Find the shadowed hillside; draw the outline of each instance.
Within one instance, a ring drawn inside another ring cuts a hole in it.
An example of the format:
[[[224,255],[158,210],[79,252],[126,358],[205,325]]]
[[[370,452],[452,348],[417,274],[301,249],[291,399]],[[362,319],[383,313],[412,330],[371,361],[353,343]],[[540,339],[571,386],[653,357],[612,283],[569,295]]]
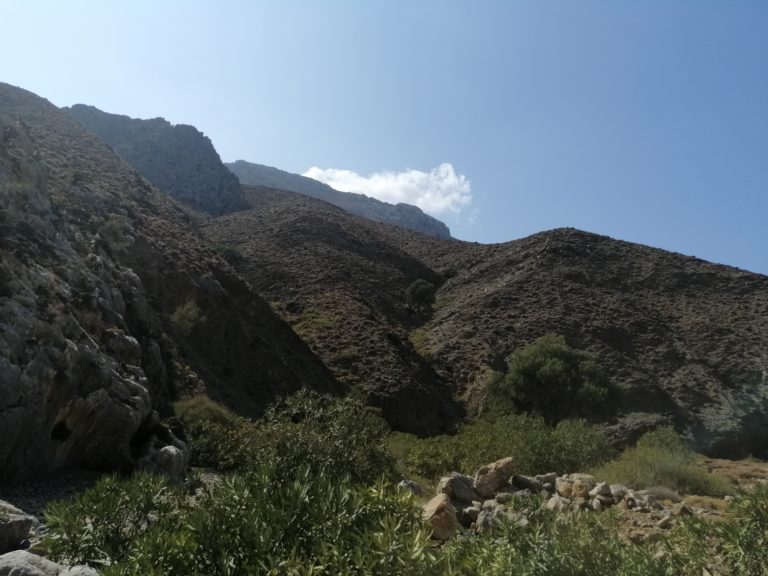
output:
[[[499,245],[436,242],[408,232],[381,227],[384,236],[447,278],[439,292],[435,314],[425,328],[425,346],[439,375],[456,384],[473,406],[482,406],[485,385],[493,370],[503,370],[506,355],[548,331],[565,335],[572,344],[594,352],[613,380],[627,389],[623,410],[627,415],[615,432],[632,436],[645,426],[664,421],[689,429],[701,446],[716,454],[762,452],[768,436],[768,277],[690,257],[572,229],[557,229]]]
[[[76,121],[46,101],[24,90],[0,83],[0,403],[0,481],[38,474],[62,467],[81,465],[102,468],[126,468],[151,455],[153,449],[168,441],[168,431],[158,424],[158,413],[167,415],[169,401],[183,392],[204,392],[245,414],[257,414],[278,395],[306,386],[330,392],[342,389],[307,347],[195,232],[195,218],[147,182]]]
[[[395,427],[423,434],[449,430],[461,412],[453,400],[453,388],[436,376],[429,366],[414,350],[409,340],[409,333],[424,321],[424,317],[410,308],[406,301],[406,289],[418,278],[438,285],[440,278],[421,262],[381,238],[369,221],[349,214],[332,205],[298,194],[265,188],[246,188],[252,209],[224,216],[211,221],[204,230],[213,243],[234,249],[240,271],[320,356],[341,382],[360,386],[373,404],[381,407],[386,418]]]

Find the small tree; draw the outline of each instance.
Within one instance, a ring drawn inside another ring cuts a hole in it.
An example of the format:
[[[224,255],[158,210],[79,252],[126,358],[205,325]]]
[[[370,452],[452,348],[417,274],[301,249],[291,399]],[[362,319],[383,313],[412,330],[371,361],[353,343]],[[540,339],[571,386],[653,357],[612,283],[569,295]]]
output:
[[[417,279],[410,284],[406,290],[406,299],[409,305],[413,307],[416,311],[421,311],[421,309],[430,307],[435,302],[435,286],[431,283],[423,279]]]
[[[602,415],[615,406],[618,391],[609,381],[590,354],[570,347],[562,336],[547,334],[509,356],[507,373],[494,379],[489,385],[488,399],[493,410],[504,412],[519,411],[541,415],[550,424],[570,417],[594,417]]]

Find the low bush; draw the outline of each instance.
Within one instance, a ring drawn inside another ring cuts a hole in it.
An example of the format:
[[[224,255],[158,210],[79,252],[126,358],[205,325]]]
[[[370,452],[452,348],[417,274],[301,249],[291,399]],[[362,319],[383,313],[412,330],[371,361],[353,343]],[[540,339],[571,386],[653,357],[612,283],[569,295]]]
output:
[[[726,478],[711,474],[695,463],[697,457],[671,428],[664,428],[644,435],[638,442],[636,446],[625,451],[615,460],[595,470],[594,474],[599,478],[638,489],[660,486],[685,494],[710,495],[723,495],[733,492],[733,487]]]
[[[756,576],[768,574],[768,547],[764,546],[768,539],[768,485],[759,484],[752,489],[738,496],[730,506],[729,515],[719,522],[713,522],[697,516],[686,517],[663,543],[667,556],[675,574],[728,574],[732,576]]]
[[[428,573],[434,563],[429,544],[429,532],[421,523],[420,513],[409,495],[383,483],[368,488],[353,484],[336,475],[304,470],[293,482],[279,482],[266,470],[228,477],[196,494],[194,502],[162,479],[141,474],[125,480],[110,477],[72,501],[51,506],[45,516],[49,529],[45,544],[54,560],[83,563],[102,569],[105,576],[125,575],[348,574],[391,574],[416,575]]]
[[[179,333],[184,336],[188,336],[196,325],[206,321],[206,317],[202,314],[202,310],[194,299],[190,298],[174,310],[170,317],[172,323]]]
[[[354,482],[371,482],[383,477],[394,478],[395,465],[386,447],[388,428],[383,420],[357,399],[325,396],[309,391],[301,391],[271,406],[260,420],[253,422],[235,416],[220,407],[212,408],[209,401],[199,401],[195,404],[176,404],[191,447],[194,464],[226,470],[250,470],[268,466],[273,469],[275,475],[287,480],[294,478],[299,470],[306,468],[317,471],[330,470],[337,474],[350,477]]]
[[[509,455],[514,458],[518,472],[524,474],[536,474],[550,472],[567,473],[584,470],[608,459],[612,454],[606,437],[597,429],[582,421],[564,421],[553,427],[539,417],[514,414],[493,418],[479,419],[463,426],[456,435],[419,439],[412,437],[402,441],[402,436],[395,435],[400,458],[407,471],[432,480],[450,471],[472,473],[483,465]]]
[[[627,546],[618,538],[618,517],[610,512],[599,514],[585,512],[559,516],[546,509],[539,509],[528,515],[529,524],[509,523],[492,536],[454,539],[441,549],[442,574],[452,575],[503,576],[512,574],[523,576],[540,576],[552,574],[566,576],[638,576],[664,576],[670,574],[668,563],[654,558],[654,549],[649,546]]]

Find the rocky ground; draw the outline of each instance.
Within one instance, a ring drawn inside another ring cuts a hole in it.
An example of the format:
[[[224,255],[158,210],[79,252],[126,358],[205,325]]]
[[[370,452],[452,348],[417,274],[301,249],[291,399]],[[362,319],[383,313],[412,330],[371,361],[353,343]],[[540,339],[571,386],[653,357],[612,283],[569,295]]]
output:
[[[439,481],[435,496],[423,503],[424,517],[433,529],[433,537],[438,540],[447,540],[464,531],[483,533],[495,529],[502,522],[511,521],[523,526],[529,522],[520,505],[521,500],[540,498],[541,505],[559,514],[571,513],[577,510],[594,513],[612,509],[618,512],[620,534],[629,545],[656,541],[682,518],[693,515],[715,523],[728,516],[728,504],[731,497],[718,498],[689,495],[682,497],[669,489],[657,488],[634,490],[623,485],[601,482],[592,475],[579,473],[559,475],[555,472],[533,476],[515,475],[513,458],[506,458],[480,468],[473,477],[453,472]],[[757,483],[768,483],[768,463],[755,460],[742,461],[708,460],[703,463],[712,473],[725,474],[741,489],[748,490]],[[413,485],[405,482],[402,487],[417,490]]]

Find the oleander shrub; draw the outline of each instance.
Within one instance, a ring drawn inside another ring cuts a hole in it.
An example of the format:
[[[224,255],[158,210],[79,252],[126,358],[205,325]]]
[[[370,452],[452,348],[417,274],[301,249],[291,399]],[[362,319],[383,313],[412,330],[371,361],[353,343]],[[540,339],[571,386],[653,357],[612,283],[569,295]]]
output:
[[[125,575],[345,574],[396,574],[411,575],[430,574],[435,564],[429,540],[429,532],[422,524],[419,510],[408,493],[382,483],[369,486],[359,486],[338,475],[305,469],[290,483],[277,480],[270,469],[228,476],[196,492],[194,500],[164,479],[143,474],[124,479],[109,477],[73,500],[52,505],[45,515],[49,528],[44,545],[53,559],[98,567],[106,576]]]

